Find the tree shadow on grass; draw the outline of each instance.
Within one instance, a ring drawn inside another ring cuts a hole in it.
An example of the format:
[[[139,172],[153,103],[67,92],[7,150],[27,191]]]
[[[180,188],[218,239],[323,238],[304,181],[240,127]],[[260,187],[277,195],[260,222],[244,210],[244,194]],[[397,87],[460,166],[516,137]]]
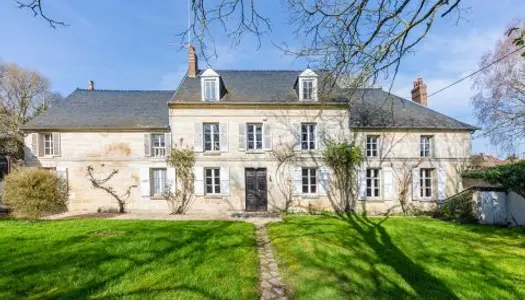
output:
[[[354,230],[356,230],[366,243],[369,246],[374,250],[381,262],[389,266],[407,282],[417,295],[426,299],[459,299],[452,290],[451,290],[437,278],[425,271],[426,270],[408,257],[394,244],[391,238],[382,225],[388,218],[385,218],[376,223],[372,221],[365,216],[360,216],[356,214],[350,214],[345,219]]]
[[[59,232],[48,231],[41,236],[29,235],[16,242],[22,248],[15,254],[9,255],[9,249],[0,250],[5,260],[0,263],[0,288],[7,289],[0,293],[0,297],[16,299],[31,297],[42,299],[73,299],[135,297],[151,298],[157,293],[183,295],[189,298],[218,299],[233,299],[237,293],[243,294],[241,286],[216,288],[220,284],[213,275],[232,276],[231,272],[238,272],[233,265],[214,266],[209,264],[221,264],[230,253],[241,250],[231,257],[230,261],[238,261],[240,254],[255,248],[255,241],[252,233],[245,230],[239,232],[235,222],[142,222],[112,221],[87,228],[79,231],[83,223],[74,223],[79,221],[53,222],[56,226],[65,225],[70,232],[61,237]],[[93,236],[91,231],[109,228],[126,234],[110,236]],[[240,282],[246,281],[256,283],[257,272],[246,274],[233,274],[234,277],[244,277]],[[8,240],[0,237],[0,244]],[[164,279],[159,274],[170,274]],[[143,277],[148,279],[144,282],[140,282]],[[59,235],[51,238],[52,234]],[[232,289],[237,292],[228,292]]]

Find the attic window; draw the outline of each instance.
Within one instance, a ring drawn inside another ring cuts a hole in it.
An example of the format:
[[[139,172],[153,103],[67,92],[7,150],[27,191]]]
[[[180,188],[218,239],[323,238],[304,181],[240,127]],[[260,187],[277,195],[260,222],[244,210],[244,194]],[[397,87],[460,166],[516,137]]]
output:
[[[299,81],[298,92],[300,101],[317,101],[317,87],[318,75],[311,70],[307,68],[304,72],[299,75]]]
[[[312,79],[303,79],[302,95],[302,99],[305,100],[313,100],[313,96],[314,88],[313,89],[314,84],[314,80]]]
[[[205,79],[204,82],[204,100],[217,100],[216,91],[216,79]]]
[[[201,79],[201,85],[202,101],[217,101],[221,98],[220,91],[220,76],[215,71],[209,68],[200,75]]]

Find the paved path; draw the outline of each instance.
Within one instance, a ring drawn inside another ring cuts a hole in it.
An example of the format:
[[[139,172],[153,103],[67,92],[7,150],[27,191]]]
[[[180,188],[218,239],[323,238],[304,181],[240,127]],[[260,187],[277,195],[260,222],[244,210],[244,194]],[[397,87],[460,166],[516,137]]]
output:
[[[287,299],[285,292],[285,287],[280,277],[276,261],[273,255],[269,238],[267,234],[266,225],[258,225],[256,233],[257,245],[260,263],[260,286],[261,300]]]

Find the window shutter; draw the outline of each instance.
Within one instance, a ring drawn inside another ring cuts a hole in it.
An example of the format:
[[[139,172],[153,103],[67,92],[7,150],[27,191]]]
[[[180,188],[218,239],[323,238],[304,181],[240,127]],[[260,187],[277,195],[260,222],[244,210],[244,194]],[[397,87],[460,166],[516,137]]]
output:
[[[171,152],[172,144],[172,138],[171,140],[172,134],[170,133],[166,133],[165,136],[165,142],[166,152],[166,156],[169,156]]]
[[[63,167],[57,167],[56,169],[56,173],[60,178],[64,179],[66,187],[66,191],[68,191],[68,177],[67,168]]]
[[[145,135],[144,133],[144,155],[147,157],[151,156],[151,137],[150,133],[146,133]]]
[[[195,195],[201,196],[204,195],[204,168],[202,167],[194,167],[194,191]]]
[[[39,149],[39,134],[37,133],[32,133],[31,136],[32,141],[31,146],[31,150],[33,155],[36,157],[40,156]]]
[[[220,170],[221,191],[221,194],[225,195],[229,195],[230,193],[229,176],[229,167],[221,167]]]
[[[43,134],[38,134],[38,156],[44,156],[44,145]]]
[[[392,147],[390,141],[386,135],[384,136],[379,136],[378,139],[378,153],[380,158],[386,158],[392,151],[392,149],[389,149]]]
[[[144,197],[149,197],[150,195],[150,172],[149,168],[140,168],[140,188],[141,196]]]
[[[239,151],[245,151],[246,149],[246,124],[244,123],[239,123],[239,145],[238,147]]]
[[[273,146],[272,145],[272,134],[270,124],[266,123],[263,124],[264,143],[264,149],[267,151],[271,151]]]
[[[219,131],[220,137],[220,152],[228,152],[228,123],[220,123],[219,128],[220,126],[220,133]]]
[[[175,193],[176,191],[176,168],[172,167],[168,167],[167,170],[166,179],[166,185],[170,187],[170,192]]]
[[[295,168],[293,171],[293,175],[294,193],[296,195],[298,195],[302,194],[302,168]]]
[[[301,149],[301,124],[299,123],[292,123],[292,128],[294,139],[294,151],[300,151]]]
[[[438,171],[438,189],[437,193],[438,197],[438,200],[445,200],[446,198],[446,186],[447,176],[446,169],[444,168],[439,168]]]
[[[326,132],[325,128],[325,124],[321,123],[318,123],[316,126],[316,135],[317,149],[321,150],[321,151],[325,148],[327,140]]]
[[[358,170],[358,185],[359,199],[362,200],[366,200],[366,170],[361,168],[359,169]]]
[[[331,182],[329,169],[325,168],[320,168],[319,171],[319,186],[318,190],[320,195],[327,195],[330,188],[330,182]]]
[[[412,183],[413,187],[412,196],[413,199],[419,199],[420,197],[420,169],[418,168],[414,168],[412,171]]]
[[[61,156],[61,144],[60,133],[54,133],[52,134],[53,142],[53,155],[56,156]]]
[[[394,200],[395,197],[394,192],[395,194],[394,183],[393,172],[392,168],[383,168],[382,173],[383,171],[383,192],[384,196],[383,199],[388,200]]]
[[[203,124],[199,122],[194,124],[194,151],[197,152],[202,152],[203,150]]]

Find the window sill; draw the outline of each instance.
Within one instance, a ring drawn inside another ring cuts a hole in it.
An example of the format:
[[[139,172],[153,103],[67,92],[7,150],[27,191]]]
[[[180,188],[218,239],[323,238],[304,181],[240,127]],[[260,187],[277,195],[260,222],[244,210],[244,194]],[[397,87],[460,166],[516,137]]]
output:
[[[264,154],[265,152],[265,151],[261,149],[256,149],[258,150],[248,150],[247,149],[246,154]]]
[[[317,199],[321,197],[320,196],[319,194],[301,194],[299,195],[303,198],[313,199]]]
[[[433,198],[419,198],[417,199],[413,199],[413,201],[426,202],[436,202],[437,200]]]
[[[203,198],[208,199],[221,199],[225,196],[221,194],[207,194],[203,196],[205,197]]]
[[[361,199],[358,201],[365,202],[376,203],[380,203],[384,202],[384,200],[380,198],[364,198],[366,199]]]
[[[150,198],[150,200],[165,200],[165,198],[161,195],[151,195]]]
[[[218,156],[222,153],[219,151],[205,151],[204,150],[203,155],[208,156]]]

